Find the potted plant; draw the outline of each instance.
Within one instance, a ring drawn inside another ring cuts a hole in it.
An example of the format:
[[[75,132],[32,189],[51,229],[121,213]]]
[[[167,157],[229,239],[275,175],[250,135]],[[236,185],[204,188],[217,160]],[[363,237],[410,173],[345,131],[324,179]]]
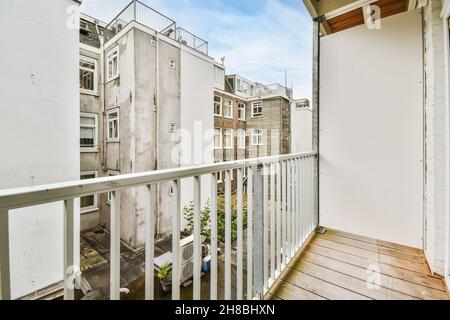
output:
[[[157,275],[160,280],[161,285],[164,292],[166,292],[170,291],[172,283],[172,267],[170,263],[167,263],[162,266],[157,274]]]

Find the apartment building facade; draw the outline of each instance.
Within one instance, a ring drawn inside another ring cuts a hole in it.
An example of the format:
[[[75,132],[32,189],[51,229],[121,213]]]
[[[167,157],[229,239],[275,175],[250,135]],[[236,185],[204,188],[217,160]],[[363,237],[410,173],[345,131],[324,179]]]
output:
[[[108,25],[90,17],[82,16],[80,27],[80,121],[81,175],[82,179],[174,168],[182,166],[210,163],[214,161],[212,134],[204,134],[213,132],[213,110],[209,107],[214,94],[214,87],[220,87],[221,68],[207,53],[207,42],[180,28],[170,19],[137,1],[132,3]],[[143,201],[145,190],[138,188],[121,192],[121,239],[136,249],[144,244],[145,228]],[[161,234],[170,232],[171,220],[176,208],[177,187],[192,191],[193,179],[184,179],[178,187],[174,182],[160,183],[153,189],[151,206],[157,222],[157,232]],[[102,194],[81,198],[81,223],[83,229],[90,229],[98,225],[109,229],[110,194]],[[210,193],[207,187],[202,189],[202,202],[206,203]],[[187,205],[192,196],[185,191],[181,202]],[[204,177],[204,186],[209,185],[208,178]],[[154,25],[149,21],[159,21],[159,25]],[[131,19],[129,12],[135,12]]]
[[[248,142],[246,145],[246,157],[250,158],[291,153],[291,122],[290,113],[293,94],[292,90],[279,84],[264,85],[260,83],[253,82],[239,75],[228,75],[225,80],[226,90],[234,95],[241,97],[246,103],[246,130],[248,138]]]

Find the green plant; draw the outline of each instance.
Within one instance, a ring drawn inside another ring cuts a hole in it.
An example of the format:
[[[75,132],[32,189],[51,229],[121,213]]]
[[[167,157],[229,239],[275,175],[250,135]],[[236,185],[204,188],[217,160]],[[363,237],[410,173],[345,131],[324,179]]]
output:
[[[218,236],[218,240],[224,242],[225,240],[225,199],[223,194],[219,194],[216,201],[217,205],[217,220]],[[211,233],[210,220],[211,222],[211,208],[209,200],[202,211],[201,218],[201,234],[209,239],[210,239]],[[187,222],[187,226],[186,231],[192,234],[193,230],[194,218],[194,207],[193,203],[191,203],[184,208],[184,216]],[[237,240],[237,207],[235,203],[233,203],[231,209],[231,233],[232,241]],[[243,229],[245,230],[247,227],[247,206],[245,202],[243,205]]]
[[[172,267],[170,263],[167,263],[162,266],[157,274],[158,278],[163,281],[168,282],[170,282],[172,279]]]

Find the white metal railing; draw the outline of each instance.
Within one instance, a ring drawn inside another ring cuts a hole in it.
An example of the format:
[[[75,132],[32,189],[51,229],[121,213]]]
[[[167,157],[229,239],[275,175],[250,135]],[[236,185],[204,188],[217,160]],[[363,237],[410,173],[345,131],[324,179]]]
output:
[[[176,184],[177,214],[172,215],[172,261],[178,264],[172,270],[172,299],[180,300],[180,252],[179,248],[181,217],[181,179],[194,178],[194,225],[193,229],[194,243],[193,299],[202,298],[201,285],[201,177],[207,175],[211,176],[211,235],[210,239],[211,257],[210,297],[214,300],[222,297],[217,293],[218,271],[217,174],[225,172],[224,186],[225,204],[225,244],[224,299],[232,299],[232,211],[231,178],[233,171],[237,171],[237,238],[236,299],[262,298],[309,236],[317,226],[317,217],[314,206],[317,153],[303,153],[214,164],[109,177],[0,191],[0,299],[11,299],[11,282],[9,264],[9,215],[14,213],[10,210],[43,204],[64,201],[64,296],[66,300],[74,299],[74,289],[68,285],[71,275],[66,272],[76,262],[75,230],[79,230],[75,200],[88,195],[111,192],[111,216],[110,299],[120,299],[120,191],[128,188],[145,187],[147,197],[145,209],[146,224],[145,259],[145,299],[154,300],[154,275],[155,219],[151,209],[153,189],[158,183],[172,181]],[[244,266],[244,232],[247,232],[247,283],[243,284]],[[247,230],[243,229],[244,186],[247,190]],[[244,181],[244,169],[248,178]]]

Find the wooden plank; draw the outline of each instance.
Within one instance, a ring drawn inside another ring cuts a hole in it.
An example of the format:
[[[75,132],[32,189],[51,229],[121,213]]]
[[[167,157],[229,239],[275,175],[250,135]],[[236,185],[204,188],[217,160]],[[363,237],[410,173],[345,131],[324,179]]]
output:
[[[442,280],[419,273],[418,273],[401,268],[381,263],[376,263],[374,264],[380,268],[380,273],[393,277],[409,281],[418,284],[443,291],[446,290]],[[370,261],[368,259],[341,252],[321,246],[310,244],[306,250],[310,252],[314,253],[356,266],[364,268],[368,268],[375,263]]]
[[[423,254],[423,250],[416,248],[405,246],[403,245],[390,242],[374,239],[367,237],[346,232],[336,230],[332,229],[327,229],[327,233],[328,233],[340,236],[340,237],[344,237],[361,241],[389,248],[395,249],[395,250],[408,252],[416,254]]]
[[[357,240],[346,238],[331,234],[325,234],[321,235],[317,235],[321,238],[335,242],[344,244],[362,249],[369,251],[383,254],[406,260],[415,262],[420,263],[425,263],[426,261],[424,255],[416,254],[405,252],[400,251],[393,249],[364,242]]]
[[[326,281],[324,281],[317,277],[314,277],[291,268],[287,269],[290,271],[282,275],[281,279],[285,282],[294,285],[326,299],[339,300],[370,300],[370,298],[356,293],[339,286],[337,286]]]
[[[274,294],[273,294],[270,292],[268,292],[264,298],[264,300],[270,301],[271,300],[284,300],[282,299]]]
[[[282,280],[279,280],[275,286],[268,293],[283,299],[281,300],[326,300],[322,297],[304,289],[292,284]]]
[[[373,284],[370,287],[367,282],[326,268],[304,261],[301,261],[294,265],[293,269],[308,275],[322,280],[370,298],[380,300],[417,300],[417,299],[408,295],[384,288]]]
[[[372,252],[343,244],[327,240],[319,237],[315,237],[313,241],[314,244],[319,245],[350,254],[368,259],[372,261],[380,262],[399,267],[409,270],[425,274],[428,274],[428,267],[424,264],[417,263],[393,257],[378,253]]]
[[[379,273],[377,279],[378,283],[381,287],[400,292],[419,299],[445,300],[449,299],[447,293],[403,280],[381,274],[378,265],[371,269]],[[354,277],[366,281],[374,274],[368,269],[359,267],[319,255],[309,252],[305,252],[302,258],[303,260],[322,267]]]

